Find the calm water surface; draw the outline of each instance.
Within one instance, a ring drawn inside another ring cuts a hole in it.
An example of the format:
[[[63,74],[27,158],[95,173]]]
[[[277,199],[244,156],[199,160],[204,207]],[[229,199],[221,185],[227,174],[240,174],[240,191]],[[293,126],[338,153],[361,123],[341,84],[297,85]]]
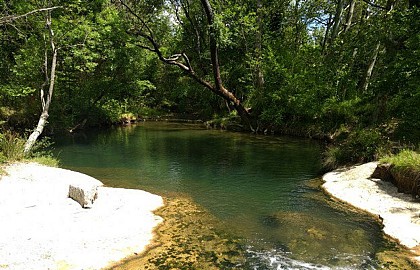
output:
[[[86,173],[101,180],[108,186],[141,189],[165,196],[184,193],[213,214],[244,240],[253,269],[376,269],[374,254],[386,244],[377,224],[366,217],[339,209],[328,204],[328,199],[320,192],[314,179],[320,168],[320,146],[314,141],[281,137],[260,136],[209,130],[195,125],[147,122],[139,125],[57,139],[55,147],[63,167]]]

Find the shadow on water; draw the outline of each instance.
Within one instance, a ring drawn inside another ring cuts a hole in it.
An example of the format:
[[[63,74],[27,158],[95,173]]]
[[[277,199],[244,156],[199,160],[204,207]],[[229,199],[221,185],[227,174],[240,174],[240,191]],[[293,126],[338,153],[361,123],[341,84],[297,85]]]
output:
[[[376,269],[382,263],[377,261],[378,253],[385,251],[394,252],[395,248],[384,239],[378,224],[368,217],[333,207],[328,199],[311,180],[316,177],[320,167],[320,146],[314,141],[292,138],[263,136],[207,130],[197,125],[168,123],[144,123],[139,125],[75,137],[57,139],[56,148],[62,165],[67,168],[83,172],[98,178],[108,186],[141,189],[167,197],[168,205],[159,212],[166,220],[157,232],[160,236],[158,246],[143,257],[132,261],[115,269],[139,269],[127,265],[139,263],[145,258],[150,267],[140,269]],[[176,201],[181,194],[187,194],[188,201]]]

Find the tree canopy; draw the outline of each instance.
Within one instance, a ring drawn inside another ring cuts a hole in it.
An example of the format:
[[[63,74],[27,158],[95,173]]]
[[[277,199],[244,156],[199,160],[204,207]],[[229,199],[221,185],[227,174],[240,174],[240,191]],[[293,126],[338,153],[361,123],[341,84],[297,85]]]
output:
[[[198,117],[206,120],[223,117],[239,120],[244,128],[260,132],[292,132],[330,134],[333,140],[344,136],[353,146],[362,143],[364,151],[384,140],[404,141],[417,144],[420,134],[420,1],[370,0],[249,1],[133,0],[62,1],[58,0],[0,1],[0,53],[3,60],[0,65],[0,122],[3,127],[23,130],[34,126],[42,109],[39,97],[45,81],[45,12],[50,8],[54,39],[58,49],[55,90],[49,113],[48,131],[63,130],[72,131],[81,125],[102,126],[117,122],[128,115],[143,117],[172,113]]]

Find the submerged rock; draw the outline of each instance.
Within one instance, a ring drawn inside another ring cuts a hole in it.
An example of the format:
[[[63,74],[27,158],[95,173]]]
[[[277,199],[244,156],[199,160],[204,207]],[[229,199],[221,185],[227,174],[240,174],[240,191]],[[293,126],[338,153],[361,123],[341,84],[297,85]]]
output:
[[[164,222],[156,231],[159,237],[157,238],[148,252],[139,256],[135,256],[122,264],[111,268],[114,270],[137,269],[214,269],[247,269],[244,264],[246,263],[245,252],[238,240],[225,232],[218,222],[216,218],[187,198],[170,198],[165,200],[165,206],[159,209],[156,213],[164,218]]]
[[[374,253],[374,249],[372,244],[373,238],[366,231],[350,229],[343,233],[343,224],[338,224],[331,220],[315,216],[309,213],[299,212],[280,212],[270,215],[270,220],[277,220],[273,223],[277,225],[274,229],[273,237],[282,242],[290,253],[290,256],[294,259],[301,260],[307,262],[342,267],[350,265],[360,265],[369,255]],[[336,254],[349,254],[346,258],[336,258]],[[335,258],[336,262],[331,262],[329,258]]]

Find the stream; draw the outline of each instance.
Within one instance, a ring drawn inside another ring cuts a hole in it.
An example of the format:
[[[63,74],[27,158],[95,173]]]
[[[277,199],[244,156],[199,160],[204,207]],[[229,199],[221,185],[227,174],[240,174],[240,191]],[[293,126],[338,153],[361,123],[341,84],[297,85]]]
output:
[[[114,128],[110,130],[89,132],[66,137],[55,138],[54,148],[62,167],[88,174],[100,180],[107,186],[141,189],[166,197],[187,197],[206,211],[231,235],[237,238],[246,256],[246,264],[238,268],[255,269],[378,269],[377,252],[391,250],[395,247],[384,238],[378,223],[368,216],[358,213],[339,203],[333,201],[321,191],[319,178],[321,147],[318,142],[307,139],[256,135],[204,129],[201,125],[159,122],[145,122],[131,126]]]

